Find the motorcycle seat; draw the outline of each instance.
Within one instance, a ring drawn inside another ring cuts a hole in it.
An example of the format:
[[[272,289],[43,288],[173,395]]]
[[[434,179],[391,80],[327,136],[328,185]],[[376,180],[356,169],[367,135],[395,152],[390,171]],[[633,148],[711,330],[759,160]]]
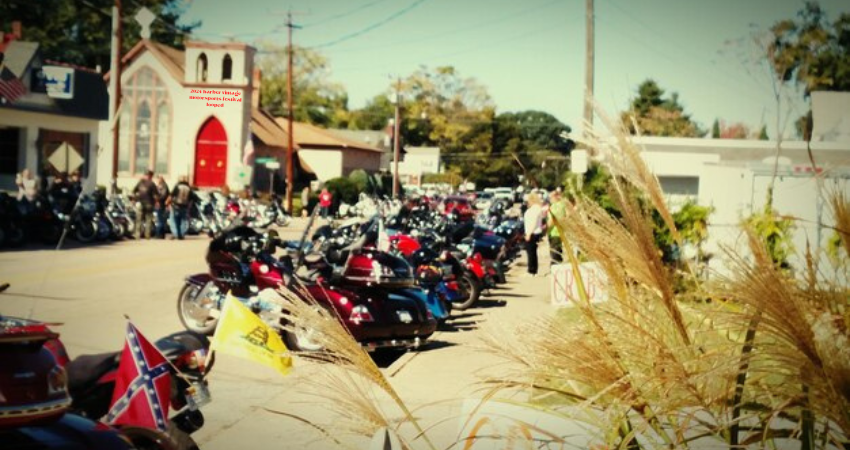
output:
[[[209,347],[209,343],[206,337],[189,332],[184,331],[171,334],[156,341],[155,345],[159,350],[168,360],[172,362],[180,356],[191,351]]]
[[[105,374],[117,366],[120,356],[120,352],[112,352],[92,355],[82,355],[76,358],[67,364],[66,369],[68,380],[68,387],[72,397],[74,397],[84,392],[91,387]]]

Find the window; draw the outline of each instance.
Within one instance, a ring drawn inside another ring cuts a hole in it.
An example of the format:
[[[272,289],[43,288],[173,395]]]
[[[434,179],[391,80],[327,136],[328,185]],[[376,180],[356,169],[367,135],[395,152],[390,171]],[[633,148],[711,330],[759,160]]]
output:
[[[222,67],[222,80],[227,81],[231,80],[232,76],[232,59],[228,53],[224,57]]]
[[[18,172],[19,158],[20,128],[0,128],[0,174],[15,174]]]
[[[196,69],[196,75],[197,81],[202,82],[207,81],[208,65],[208,61],[205,53],[200,53],[202,54],[198,57]]]
[[[124,99],[119,119],[119,155],[118,170],[123,173],[133,175],[141,174],[150,169],[160,174],[169,173],[170,147],[171,113],[170,99],[165,85],[149,67],[143,67],[133,75],[123,87]]]

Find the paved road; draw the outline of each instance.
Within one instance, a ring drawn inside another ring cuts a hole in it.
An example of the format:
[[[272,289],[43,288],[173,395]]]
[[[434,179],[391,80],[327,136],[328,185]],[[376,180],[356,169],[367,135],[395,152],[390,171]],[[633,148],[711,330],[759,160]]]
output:
[[[182,329],[176,313],[176,298],[185,275],[205,271],[204,256],[208,238],[192,237],[184,241],[130,241],[56,251],[49,249],[29,249],[0,252],[0,281],[9,281],[13,286],[0,297],[0,313],[65,323],[58,330],[71,356],[119,350],[123,344],[126,314],[151,340]],[[499,360],[474,348],[481,328],[498,324],[509,329],[521,321],[552,311],[548,304],[548,279],[520,277],[523,267],[515,267],[509,275],[507,285],[485,297],[479,307],[456,314],[447,327],[435,334],[429,346],[420,351],[406,354],[397,359],[383,360],[384,372],[410,408],[431,404],[436,400],[454,400],[422,409],[418,414],[426,424],[460,413],[460,399],[477,397],[476,384],[480,375],[498,364]],[[315,420],[328,417],[327,404],[304,396],[298,386],[321,368],[297,362],[292,376],[281,377],[266,368],[224,355],[218,358],[209,380],[214,401],[205,408],[206,426],[194,436],[204,449],[267,448],[283,449],[330,448],[316,431],[291,419],[268,413],[265,408],[298,414]],[[433,430],[431,436],[445,449],[454,439],[458,422],[450,419]],[[281,233],[284,238],[299,238],[302,221],[298,221]]]

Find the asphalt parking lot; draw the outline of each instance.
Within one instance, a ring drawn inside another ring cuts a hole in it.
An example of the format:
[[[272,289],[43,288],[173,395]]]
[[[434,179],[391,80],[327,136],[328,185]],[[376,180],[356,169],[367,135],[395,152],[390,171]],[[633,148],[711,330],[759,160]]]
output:
[[[84,247],[72,244],[64,250],[35,247],[0,252],[0,282],[11,282],[10,290],[0,296],[0,313],[62,323],[57,329],[72,358],[81,354],[119,351],[123,345],[126,316],[151,340],[183,329],[177,315],[177,296],[185,276],[207,270],[204,260],[208,237],[195,236],[183,241],[127,241]],[[551,311],[547,278],[521,278],[524,267],[514,267],[508,276],[508,283],[484,296],[479,305],[467,311],[456,311],[452,319],[436,333],[424,348],[399,356],[375,358],[408,407],[415,408],[443,401],[416,412],[424,423],[432,423],[459,413],[462,399],[480,397],[476,383],[487,371],[498,367],[499,359],[475,349],[482,327],[497,326],[509,329],[520,322]],[[327,404],[305,395],[299,387],[312,374],[325,368],[295,360],[293,373],[286,377],[256,364],[225,355],[218,357],[209,379],[213,401],[203,409],[207,423],[194,437],[203,449],[268,448],[282,449],[331,448],[317,431],[292,419],[270,413],[266,409],[289,412],[320,421],[327,418]],[[458,421],[447,420],[430,433],[440,449],[448,447],[456,437]],[[280,230],[284,239],[298,239],[304,223],[296,220],[291,227]],[[546,267],[545,248],[540,248],[541,267]]]

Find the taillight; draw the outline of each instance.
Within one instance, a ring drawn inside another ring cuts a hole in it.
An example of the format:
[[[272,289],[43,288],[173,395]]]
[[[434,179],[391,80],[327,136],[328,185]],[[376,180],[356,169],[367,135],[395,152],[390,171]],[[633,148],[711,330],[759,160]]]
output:
[[[364,305],[358,305],[353,308],[348,320],[356,324],[374,322],[374,319],[367,307]]]
[[[479,263],[483,262],[483,258],[481,254],[480,253],[476,253],[473,255],[473,259]]]
[[[47,377],[48,387],[48,395],[63,394],[67,392],[67,375],[65,370],[59,366],[55,366],[50,372]]]

